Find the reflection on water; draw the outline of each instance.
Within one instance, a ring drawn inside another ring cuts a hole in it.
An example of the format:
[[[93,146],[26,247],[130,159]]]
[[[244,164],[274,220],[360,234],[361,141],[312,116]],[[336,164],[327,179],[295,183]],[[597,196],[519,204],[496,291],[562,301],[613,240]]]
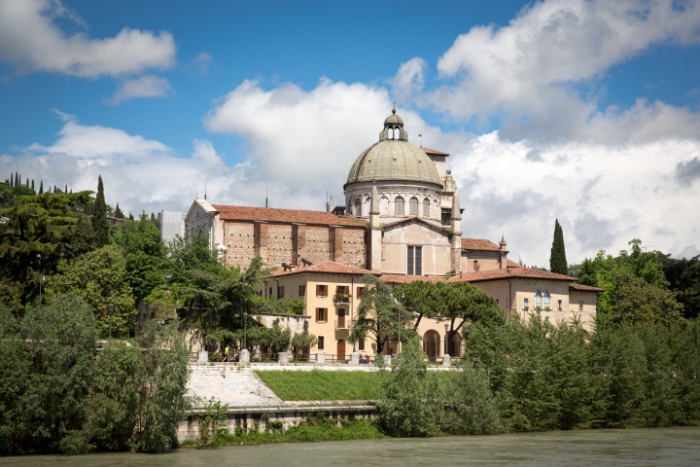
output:
[[[328,466],[443,466],[466,465],[472,466],[545,467],[617,466],[652,467],[700,466],[700,428],[660,428],[656,429],[571,431],[488,436],[446,437],[426,439],[398,439],[228,447],[211,450],[180,449],[167,454],[151,455],[125,453],[76,456],[27,456],[0,458],[0,466],[69,466],[73,467],[152,466],[158,467],[199,466],[231,467]]]

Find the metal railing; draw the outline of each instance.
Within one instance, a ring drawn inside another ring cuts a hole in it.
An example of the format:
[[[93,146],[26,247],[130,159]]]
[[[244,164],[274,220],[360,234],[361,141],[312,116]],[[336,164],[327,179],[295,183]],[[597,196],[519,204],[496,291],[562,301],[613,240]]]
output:
[[[335,329],[340,330],[346,330],[350,329],[350,324],[351,324],[349,319],[339,320],[335,319]]]

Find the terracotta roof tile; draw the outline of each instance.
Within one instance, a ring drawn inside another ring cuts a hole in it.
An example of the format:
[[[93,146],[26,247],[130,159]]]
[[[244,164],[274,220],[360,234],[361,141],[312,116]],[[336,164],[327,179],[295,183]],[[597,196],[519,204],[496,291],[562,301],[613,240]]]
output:
[[[424,147],[421,146],[421,148],[426,154],[431,155],[449,156],[449,153],[444,152]]]
[[[513,268],[518,268],[523,267],[522,265],[513,261],[509,260],[507,260],[507,266]]]
[[[271,276],[275,277],[306,273],[327,274],[361,275],[369,274],[373,274],[372,271],[342,264],[330,261],[323,261],[306,267],[300,267],[290,271],[284,271],[283,269],[279,269],[271,273]]]
[[[569,290],[577,291],[590,292],[603,292],[606,290],[605,289],[587,285],[574,283],[569,285]]]
[[[489,251],[499,251],[500,247],[494,243],[489,240],[485,239],[463,238],[461,240],[462,245],[462,249],[470,250]]]
[[[383,274],[379,276],[379,279],[386,283],[404,284],[409,283],[416,281],[439,282],[436,279],[428,276],[411,276],[399,274]]]
[[[240,206],[212,205],[219,213],[221,220],[228,220],[257,221],[269,222],[292,223],[323,225],[336,225],[356,227],[363,227],[367,222],[352,216],[345,216],[339,217],[330,212],[320,211],[298,210],[275,208],[267,208]]]
[[[448,282],[458,282],[462,281],[469,282],[474,282],[517,278],[526,278],[564,281],[573,282],[577,278],[541,270],[521,267],[515,268],[501,269],[468,273],[463,273],[460,278],[459,274],[449,279]]]

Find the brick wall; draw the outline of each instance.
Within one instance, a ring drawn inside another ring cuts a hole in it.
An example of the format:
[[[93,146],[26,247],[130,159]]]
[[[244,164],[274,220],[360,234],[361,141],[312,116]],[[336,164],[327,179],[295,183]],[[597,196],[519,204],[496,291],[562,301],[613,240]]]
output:
[[[228,266],[237,265],[244,269],[250,265],[251,260],[255,257],[254,246],[254,227],[252,223],[230,222],[224,223],[224,232],[225,244],[227,248],[225,258],[225,264]]]

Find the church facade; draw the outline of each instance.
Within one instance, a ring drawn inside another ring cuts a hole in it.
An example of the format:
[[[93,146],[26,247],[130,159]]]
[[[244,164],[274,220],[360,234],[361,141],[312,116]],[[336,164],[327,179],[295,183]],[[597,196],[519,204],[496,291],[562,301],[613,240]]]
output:
[[[265,281],[262,293],[265,298],[296,298],[306,302],[307,329],[320,339],[312,353],[323,352],[343,358],[351,350],[346,342],[360,300],[362,275],[373,274],[392,285],[418,280],[468,281],[494,297],[507,315],[515,314],[526,320],[529,313],[538,312],[552,322],[579,319],[589,331],[594,323],[596,295],[601,289],[573,284],[576,278],[523,267],[509,260],[505,237],[497,244],[485,239],[463,238],[462,233],[462,214],[457,186],[445,162],[450,154],[410,144],[403,120],[394,111],[385,121],[378,141],[360,154],[351,167],[344,188],[345,206],[335,207],[330,202],[327,211],[317,211],[218,205],[196,198],[184,219],[186,235],[201,231],[209,235],[211,249],[217,249],[226,265],[244,268],[258,255],[270,267],[278,267]],[[431,357],[442,356],[446,350],[453,356],[461,356],[461,337],[436,321],[423,319],[418,329],[426,352]],[[359,351],[368,355],[376,355],[376,347],[369,343],[359,343]],[[391,342],[384,353],[396,353],[396,344]]]

